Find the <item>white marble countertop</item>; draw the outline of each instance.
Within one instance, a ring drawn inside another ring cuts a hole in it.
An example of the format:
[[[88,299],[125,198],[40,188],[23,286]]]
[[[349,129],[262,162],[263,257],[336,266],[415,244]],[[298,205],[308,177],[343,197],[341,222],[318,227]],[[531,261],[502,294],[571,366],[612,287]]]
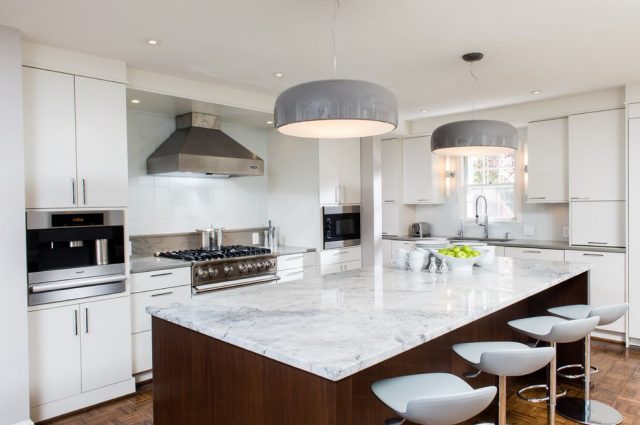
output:
[[[161,307],[148,307],[147,312],[160,318],[331,380],[337,381],[537,293],[588,270],[590,266],[585,264],[518,259],[499,257],[490,267],[474,268],[472,272],[450,272],[445,275],[387,269],[375,272],[362,270],[316,277],[293,282],[245,287],[198,296],[187,302]]]

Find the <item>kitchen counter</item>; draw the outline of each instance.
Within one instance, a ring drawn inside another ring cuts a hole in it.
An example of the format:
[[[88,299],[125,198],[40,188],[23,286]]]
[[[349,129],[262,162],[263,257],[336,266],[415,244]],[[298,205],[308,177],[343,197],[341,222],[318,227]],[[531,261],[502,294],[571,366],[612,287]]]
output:
[[[451,272],[445,275],[387,269],[375,272],[362,270],[316,277],[288,283],[241,288],[197,297],[188,302],[168,306],[147,308],[147,312],[158,318],[333,381],[337,381],[436,338],[587,271],[590,267],[585,264],[527,260],[499,257],[490,267],[474,268],[472,272]]]
[[[130,273],[140,273],[161,270],[184,267],[190,267],[191,263],[187,261],[177,260],[163,257],[145,256],[132,256],[130,259]]]
[[[278,246],[276,253],[279,256],[297,254],[305,253],[310,252],[314,252],[317,250],[314,248],[297,247],[289,246]]]
[[[568,241],[552,241],[525,239],[514,239],[504,242],[496,242],[492,241],[487,243],[491,245],[509,247],[523,247],[545,249],[571,250],[584,251],[592,251],[618,253],[625,253],[627,248],[613,247],[571,246]],[[402,241],[417,241],[431,238],[421,238],[409,235],[399,236],[384,235],[382,239]],[[455,239],[455,237],[433,237],[437,238]]]

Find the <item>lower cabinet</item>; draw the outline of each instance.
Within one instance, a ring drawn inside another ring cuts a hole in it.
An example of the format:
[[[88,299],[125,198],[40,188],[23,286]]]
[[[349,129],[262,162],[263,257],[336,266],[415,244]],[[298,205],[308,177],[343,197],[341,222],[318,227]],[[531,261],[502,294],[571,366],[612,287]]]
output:
[[[582,251],[566,250],[565,255],[565,261],[589,263],[593,266],[590,272],[589,303],[594,306],[600,306],[623,303],[625,302],[625,253],[611,253],[588,251]],[[625,320],[622,318],[610,325],[600,327],[599,329],[624,333],[625,331]]]
[[[494,246],[494,250],[495,256],[498,256],[502,257],[506,256],[505,251],[506,248],[503,246]]]
[[[352,261],[343,263],[326,265],[327,266],[321,266],[321,275],[333,274],[334,273],[339,273],[348,271],[362,269],[362,264],[360,259],[356,261]]]
[[[55,412],[50,415],[40,412],[48,409],[37,410],[34,414],[34,408],[132,379],[131,378],[130,303],[128,296],[32,311],[28,312],[29,336],[30,392],[30,404],[32,408],[32,417],[39,420],[65,413],[64,408],[53,408],[47,411]],[[68,411],[87,406],[67,402],[64,406],[73,406]],[[93,399],[93,404],[102,401]],[[131,384],[131,391],[135,390]]]
[[[308,252],[304,253],[284,255],[280,255],[277,260],[277,266],[279,281],[281,283],[299,280],[313,276],[316,274],[315,261],[316,252]]]
[[[565,250],[545,249],[534,248],[522,247],[524,248],[516,247],[505,247],[504,256],[509,257],[527,259],[552,260],[553,261],[564,261],[565,257]]]
[[[393,262],[393,250],[392,248],[393,242],[394,241],[382,239],[383,259],[383,264],[389,264]]]
[[[361,258],[361,246],[353,247],[325,250],[320,252],[320,272],[322,275],[359,269],[362,267]]]

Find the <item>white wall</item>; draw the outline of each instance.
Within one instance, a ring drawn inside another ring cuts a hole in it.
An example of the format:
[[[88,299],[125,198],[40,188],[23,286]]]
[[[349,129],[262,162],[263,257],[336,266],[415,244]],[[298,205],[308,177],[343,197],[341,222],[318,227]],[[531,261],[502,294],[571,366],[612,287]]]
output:
[[[268,215],[275,225],[279,227],[281,244],[292,246],[314,247],[318,250],[322,249],[321,218],[321,209],[319,205],[319,148],[317,139],[303,139],[286,136],[274,130],[269,133],[269,166],[268,170],[269,178]]]
[[[175,129],[175,117],[146,112],[128,111],[129,190],[129,231],[131,235],[189,232],[197,228],[211,224],[231,229],[265,226],[267,222],[267,175],[256,177],[240,177],[224,179],[212,178],[162,177],[147,176],[146,171],[146,159]],[[268,167],[267,131],[240,125],[221,123],[221,129],[260,157],[265,161],[265,171]]]
[[[2,214],[2,237],[3,241],[0,245],[0,266],[2,270],[2,279],[0,283],[0,338],[2,342],[0,350],[0,424],[29,423],[27,300],[26,269],[24,179],[24,158],[22,112],[21,35],[18,31],[0,25],[0,108],[0,128],[2,128],[0,164],[0,178],[4,183],[1,187],[0,196],[3,201]]]

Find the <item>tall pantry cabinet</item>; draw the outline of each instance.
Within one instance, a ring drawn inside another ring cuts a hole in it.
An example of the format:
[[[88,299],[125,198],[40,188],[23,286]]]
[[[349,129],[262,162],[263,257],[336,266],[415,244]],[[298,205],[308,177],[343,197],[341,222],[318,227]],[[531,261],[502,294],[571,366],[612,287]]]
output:
[[[640,169],[637,165],[640,161],[640,103],[628,105],[628,205],[628,238],[627,255],[630,260],[628,264],[628,298],[630,306],[629,313],[629,325],[628,329],[629,337],[636,340],[635,342],[640,344],[640,263],[636,260],[640,254],[640,213]]]

